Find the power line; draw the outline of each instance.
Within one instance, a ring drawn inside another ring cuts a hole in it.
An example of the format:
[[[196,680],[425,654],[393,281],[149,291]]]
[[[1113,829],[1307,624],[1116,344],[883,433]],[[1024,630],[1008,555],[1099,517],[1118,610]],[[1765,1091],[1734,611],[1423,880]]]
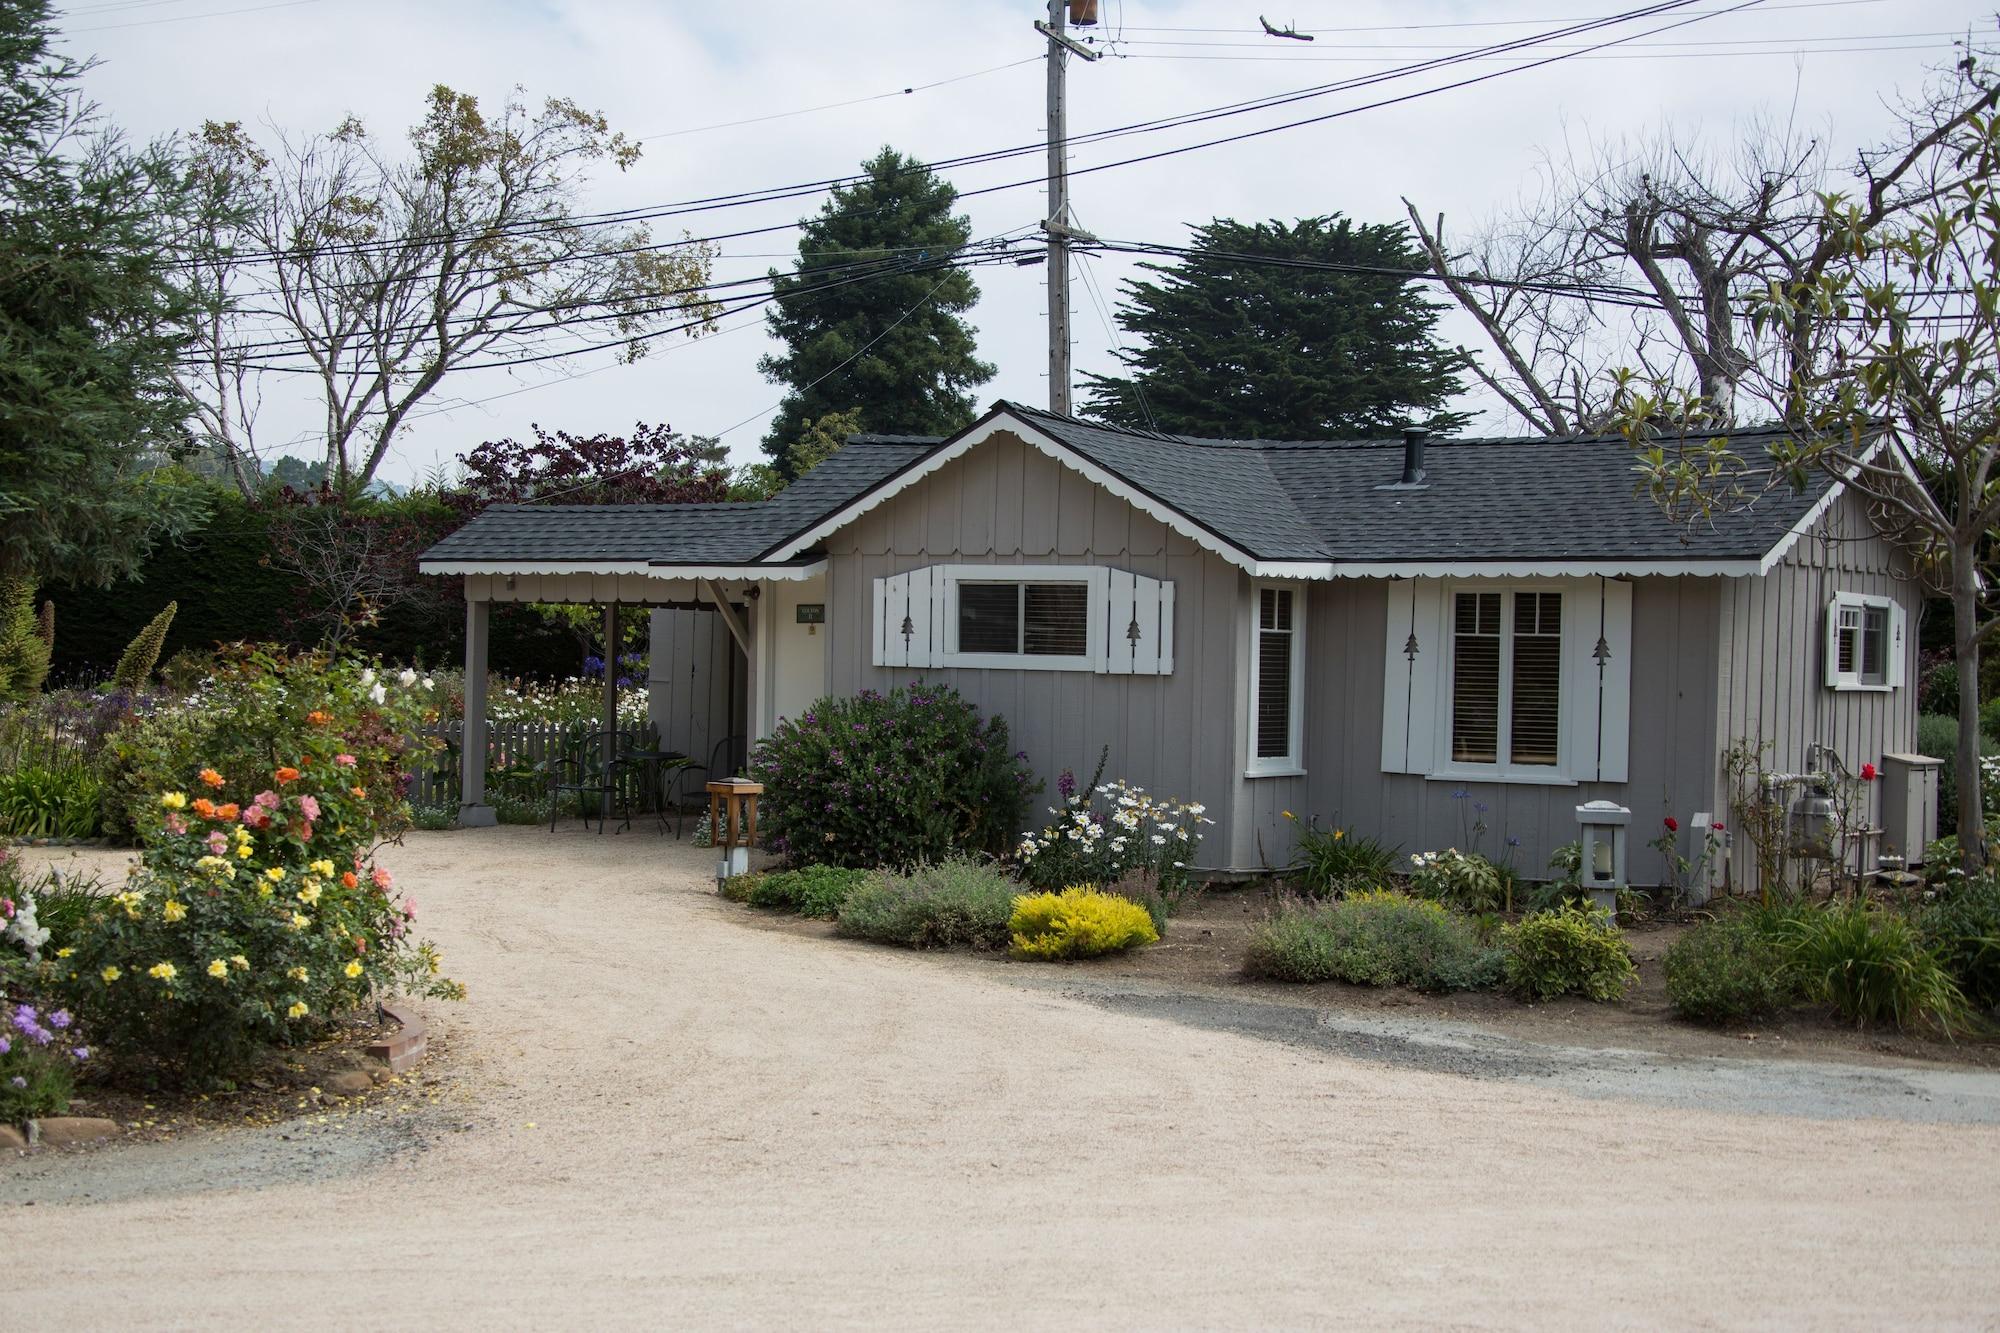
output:
[[[967,73],[899,89],[816,106],[642,136],[638,136],[637,142],[649,142],[724,129],[734,128],[872,103],[927,91],[1038,62],[1040,57],[1034,56]]]
[[[1339,34],[1504,27],[1571,22],[1573,18],[1516,18],[1505,19],[1357,26],[1313,26],[1299,31],[1317,34]],[[1838,8],[1884,3],[1888,0],[1794,0],[1790,3],[1767,4],[1760,7],[1760,12]],[[1260,30],[1247,27],[1197,27],[1132,25],[1120,31],[1237,34],[1255,34]],[[1710,12],[1720,14],[1734,11],[1725,9]]]
[[[1561,38],[1583,34],[1684,9],[1697,0],[1663,0],[1652,5],[1568,24],[1560,28],[1326,83],[1069,136],[1072,146],[1183,127],[1283,106],[1445,68],[1480,57],[1528,50]],[[869,179],[864,173],[600,213],[524,219],[476,238],[499,240],[528,231],[628,224],[812,196]],[[289,262],[316,255],[386,252],[463,235],[447,231],[372,242],[354,242],[235,255],[237,262]],[[1046,151],[1045,139],[933,161],[927,165],[932,172],[997,162]],[[644,252],[683,244],[732,239],[794,229],[796,221],[687,240],[607,250],[605,254]],[[1584,49],[1593,50],[1684,26],[1693,19]],[[980,194],[1044,183],[1041,177],[967,193]],[[1763,0],[1747,0],[1729,9],[1705,11],[1698,18],[1750,9]]]
[[[108,31],[191,21],[209,18],[228,17],[280,9],[286,9],[320,3],[320,0],[280,0],[280,2],[236,9],[166,17],[64,30],[65,35]]]

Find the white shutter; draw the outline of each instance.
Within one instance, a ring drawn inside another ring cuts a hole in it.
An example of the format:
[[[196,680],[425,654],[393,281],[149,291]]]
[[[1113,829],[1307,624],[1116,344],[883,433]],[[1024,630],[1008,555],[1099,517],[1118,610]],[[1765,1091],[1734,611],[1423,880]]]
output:
[[[1604,782],[1628,781],[1631,719],[1631,671],[1633,659],[1633,584],[1609,579],[1602,583],[1603,635],[1610,654],[1603,664],[1596,780]]]
[[[930,566],[901,574],[874,579],[873,665],[882,666],[930,667],[940,662],[943,652],[942,580],[934,579]]]
[[[1384,688],[1382,718],[1382,771],[1423,774],[1431,771],[1436,750],[1437,729],[1444,706],[1439,687],[1445,651],[1443,587],[1438,580],[1405,579],[1389,582],[1384,635]]]
[[[1827,604],[1824,611],[1823,628],[1823,681],[1826,688],[1837,688],[1840,684],[1839,658],[1840,613],[1841,599],[1837,593]]]
[[[1112,674],[1165,675],[1172,673],[1174,586],[1171,580],[1158,580],[1126,570],[1110,569],[1103,593],[1104,648],[1100,670]]]
[[[1899,601],[1891,601],[1888,613],[1888,657],[1886,667],[1886,683],[1892,689],[1902,687],[1905,683],[1907,651],[1906,646],[1906,610]]]
[[[1565,693],[1563,775],[1580,782],[1627,782],[1630,746],[1630,689],[1632,658],[1632,584],[1609,579],[1591,579],[1564,586],[1565,610],[1563,620]],[[1600,637],[1605,651],[1599,661]]]

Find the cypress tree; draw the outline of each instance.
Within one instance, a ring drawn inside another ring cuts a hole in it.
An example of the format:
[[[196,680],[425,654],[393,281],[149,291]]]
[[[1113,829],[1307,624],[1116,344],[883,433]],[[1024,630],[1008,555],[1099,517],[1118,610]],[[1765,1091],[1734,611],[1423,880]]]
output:
[[[1413,422],[1446,434],[1462,427],[1468,415],[1444,409],[1460,388],[1458,355],[1433,336],[1440,310],[1406,274],[1428,266],[1403,225],[1361,224],[1333,215],[1297,221],[1246,224],[1222,218],[1196,230],[1191,255],[1175,263],[1141,264],[1158,279],[1127,282],[1116,320],[1138,345],[1114,353],[1130,373],[1125,378],[1087,374],[1088,414],[1111,423],[1199,436],[1274,439],[1330,439],[1386,436]]]

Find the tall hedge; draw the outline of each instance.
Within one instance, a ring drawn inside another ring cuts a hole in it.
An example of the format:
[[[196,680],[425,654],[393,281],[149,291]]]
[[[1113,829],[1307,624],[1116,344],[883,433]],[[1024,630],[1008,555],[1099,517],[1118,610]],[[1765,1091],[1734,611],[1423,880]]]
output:
[[[163,645],[162,662],[184,648],[207,652],[222,642],[253,641],[305,646],[297,620],[302,593],[293,575],[271,565],[271,510],[246,502],[235,489],[214,485],[208,522],[178,544],[158,547],[137,578],[105,588],[59,584],[45,586],[40,594],[61,604],[62,626],[53,654],[53,675],[62,680],[107,678],[132,640],[172,601],[179,606]],[[463,660],[464,602],[455,594],[433,608],[392,607],[378,624],[357,635],[356,650],[397,661],[420,661],[435,668]],[[498,673],[536,677],[567,676],[578,671],[576,643],[564,629],[548,625],[524,607],[495,606],[491,629],[491,662]],[[443,507],[432,497],[420,496],[370,502],[436,523]]]

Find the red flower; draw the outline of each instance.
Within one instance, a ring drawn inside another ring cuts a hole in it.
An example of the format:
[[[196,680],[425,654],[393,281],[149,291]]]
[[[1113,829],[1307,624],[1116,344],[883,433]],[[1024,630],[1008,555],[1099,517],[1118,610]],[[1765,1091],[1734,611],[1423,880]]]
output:
[[[1860,772],[1861,781],[1874,781],[1878,776],[1878,771],[1874,763],[1864,763]]]
[[[1711,823],[1711,831],[1716,832],[1721,832],[1725,830],[1725,825],[1719,821]]]
[[[1678,820],[1669,814],[1664,820],[1664,825],[1669,832],[1677,832],[1679,828]]]

